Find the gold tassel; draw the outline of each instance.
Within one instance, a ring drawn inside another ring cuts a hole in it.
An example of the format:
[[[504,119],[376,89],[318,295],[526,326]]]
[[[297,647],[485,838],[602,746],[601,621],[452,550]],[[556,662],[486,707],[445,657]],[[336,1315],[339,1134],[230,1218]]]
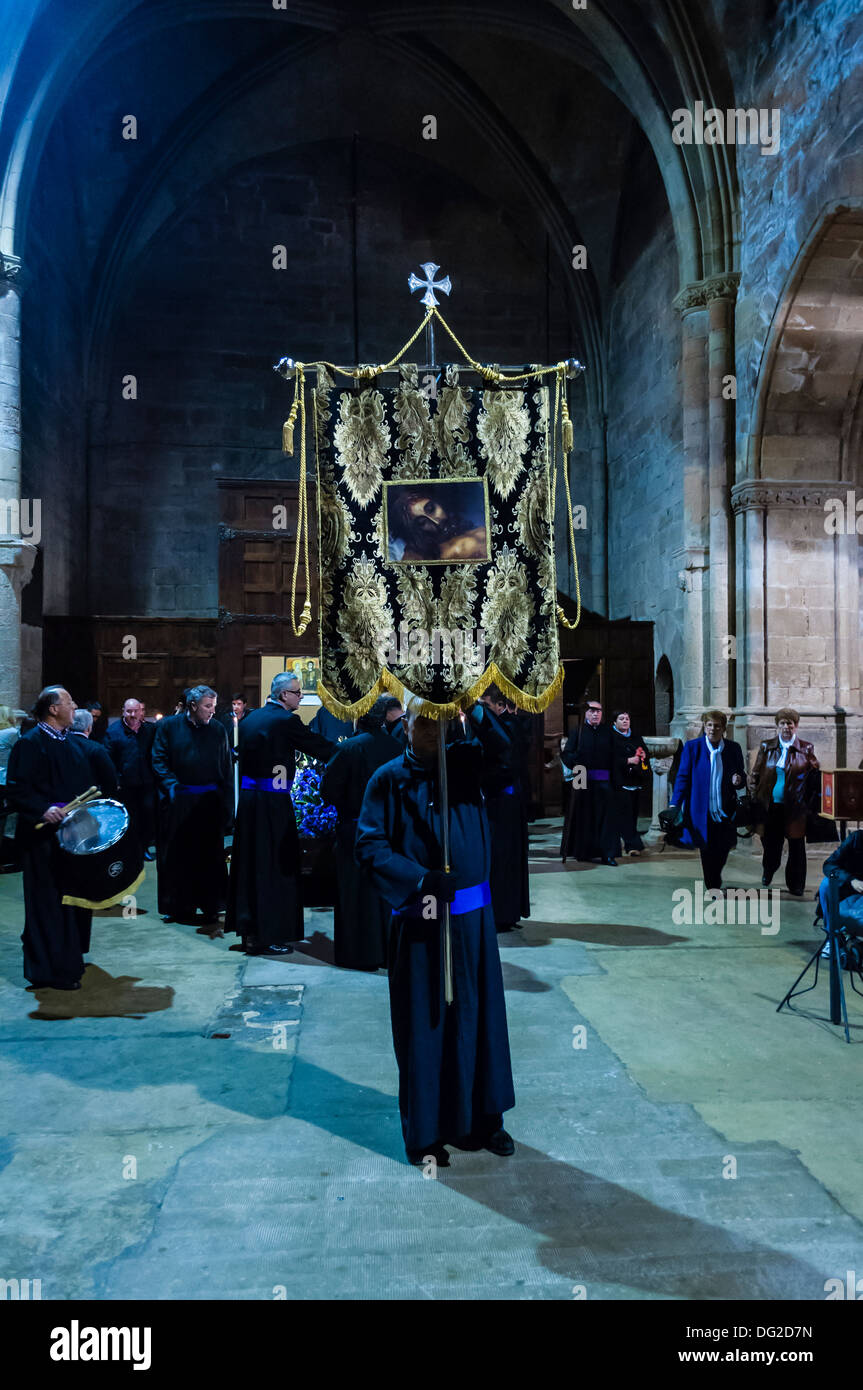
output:
[[[294,421],[293,412],[284,423],[282,431],[282,453],[293,455],[293,439]]]
[[[311,621],[312,615],[310,600],[307,598],[302,611],[300,621],[297,628],[297,635],[302,636],[308,627]]]
[[[571,453],[573,449],[574,439],[573,425],[571,419],[567,416],[563,419],[562,430],[562,437],[563,449],[565,453]]]

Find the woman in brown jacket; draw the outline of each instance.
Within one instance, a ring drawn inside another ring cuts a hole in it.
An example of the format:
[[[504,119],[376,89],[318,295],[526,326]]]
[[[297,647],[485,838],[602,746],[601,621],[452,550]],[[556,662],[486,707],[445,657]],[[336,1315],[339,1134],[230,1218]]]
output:
[[[805,891],[806,871],[805,837],[807,812],[814,810],[820,785],[819,768],[813,745],[798,738],[799,714],[794,709],[784,708],[776,713],[777,737],[765,740],[760,745],[751,779],[752,793],[766,811],[760,832],[763,846],[762,885],[768,887],[781,862],[784,839],[788,839],[788,856],[786,866],[786,886],[793,895],[801,897]]]

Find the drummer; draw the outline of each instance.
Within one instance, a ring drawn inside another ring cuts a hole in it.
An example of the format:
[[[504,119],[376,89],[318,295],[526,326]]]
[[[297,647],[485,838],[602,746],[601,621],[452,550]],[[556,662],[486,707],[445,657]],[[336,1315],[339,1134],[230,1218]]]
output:
[[[82,740],[69,733],[77,706],[63,686],[46,686],[34,705],[35,726],[16,741],[8,762],[6,791],[18,815],[16,842],[23,869],[25,920],[23,936],[24,974],[34,988],[79,989],[85,966],[83,955],[89,950],[92,911],[63,905],[60,878],[62,852],[56,840],[56,826],[64,819],[66,804],[93,785],[95,780]]]

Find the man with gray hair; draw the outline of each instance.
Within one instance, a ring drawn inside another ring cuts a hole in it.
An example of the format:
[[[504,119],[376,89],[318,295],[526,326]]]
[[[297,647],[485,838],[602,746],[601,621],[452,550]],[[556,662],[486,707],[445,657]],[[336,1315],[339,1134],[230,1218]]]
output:
[[[103,746],[91,738],[94,720],[91,711],[79,707],[74,712],[71,727],[71,733],[79,738],[84,751],[91,765],[93,784],[99,786],[104,796],[115,797],[118,785],[116,775],[111,759]]]
[[[241,937],[248,953],[278,958],[291,954],[292,943],[304,937],[301,885],[301,853],[291,793],[298,752],[325,762],[335,753],[337,745],[306,726],[297,713],[302,691],[299,679],[288,671],[273,678],[270,695],[262,707],[249,713],[239,724],[239,771],[240,787],[233,847],[226,927]]]
[[[218,927],[218,915],[225,907],[227,895],[227,871],[223,838],[230,828],[232,813],[232,764],[226,731],[221,723],[213,719],[217,696],[211,687],[201,684],[191,689],[185,710],[160,721],[153,741],[152,764],[159,788],[159,810],[157,840],[158,906],[164,920],[193,921],[199,908],[203,917],[203,928]]]

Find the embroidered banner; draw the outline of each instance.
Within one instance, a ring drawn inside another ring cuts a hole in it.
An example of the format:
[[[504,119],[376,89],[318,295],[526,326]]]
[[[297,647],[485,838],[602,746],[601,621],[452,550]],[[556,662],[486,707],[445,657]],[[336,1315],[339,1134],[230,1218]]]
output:
[[[333,714],[356,718],[384,691],[403,697],[405,688],[428,703],[427,713],[445,717],[495,682],[522,708],[544,709],[561,687],[556,611],[556,584],[550,491],[552,435],[548,387],[534,379],[516,386],[465,387],[455,366],[444,367],[436,392],[419,387],[417,365],[402,363],[398,384],[384,385],[382,377],[344,390],[321,365],[311,397],[318,480],[320,582],[321,698]]]

